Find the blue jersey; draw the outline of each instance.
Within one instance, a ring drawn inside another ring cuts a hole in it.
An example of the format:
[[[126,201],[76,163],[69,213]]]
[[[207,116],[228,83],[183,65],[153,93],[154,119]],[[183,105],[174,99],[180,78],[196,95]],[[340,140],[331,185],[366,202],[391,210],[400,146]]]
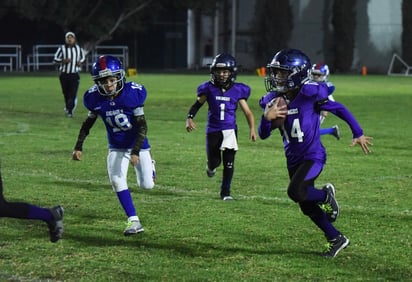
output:
[[[283,138],[284,148],[288,167],[293,167],[305,160],[312,160],[324,163],[326,160],[326,152],[324,147],[321,142],[320,133],[320,121],[319,117],[320,111],[327,111],[331,112],[347,122],[351,129],[354,138],[361,136],[363,132],[357,121],[344,105],[328,99],[329,94],[327,85],[324,83],[308,82],[302,86],[298,94],[293,100],[289,102],[287,107],[288,111],[284,126],[280,131]],[[259,134],[262,139],[269,137],[271,129],[271,122],[266,120],[262,117],[259,127]],[[274,92],[270,92],[260,99],[260,106],[264,109],[267,103],[275,97],[280,95],[280,93]]]
[[[97,114],[101,117],[105,125],[107,132],[108,143],[110,149],[132,149],[136,142],[138,134],[136,123],[134,118],[136,108],[143,107],[147,94],[146,90],[144,86],[133,82],[124,83],[124,87],[119,95],[113,99],[100,95],[96,85],[92,86],[84,95],[83,102],[85,106],[88,110]],[[146,149],[151,148],[146,137],[141,149]]]
[[[206,128],[206,133],[214,132],[231,129],[237,129],[236,118],[236,112],[239,100],[243,99],[247,100],[249,98],[251,91],[250,87],[242,83],[234,83],[232,87],[225,92],[224,92],[209,81],[201,84],[197,89],[197,96],[205,95],[209,106],[208,113],[208,120]]]

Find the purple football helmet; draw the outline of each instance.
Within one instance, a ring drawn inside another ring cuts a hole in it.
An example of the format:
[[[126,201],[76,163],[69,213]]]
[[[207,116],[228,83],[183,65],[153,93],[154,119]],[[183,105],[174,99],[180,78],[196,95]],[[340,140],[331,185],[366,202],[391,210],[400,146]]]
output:
[[[237,72],[237,64],[235,58],[229,54],[225,53],[217,55],[210,66],[211,82],[218,87],[222,87],[226,88],[230,87],[232,83],[236,80]],[[222,79],[218,72],[222,70],[226,70],[230,71],[230,75],[226,78]]]
[[[267,66],[268,73],[265,79],[265,86],[267,91],[276,91],[282,93],[284,93],[294,89],[299,88],[302,84],[308,80],[308,71],[311,66],[310,60],[308,56],[299,50],[293,49],[283,49],[275,54],[272,60]],[[288,73],[287,78],[281,78],[277,77],[277,72],[287,71]]]

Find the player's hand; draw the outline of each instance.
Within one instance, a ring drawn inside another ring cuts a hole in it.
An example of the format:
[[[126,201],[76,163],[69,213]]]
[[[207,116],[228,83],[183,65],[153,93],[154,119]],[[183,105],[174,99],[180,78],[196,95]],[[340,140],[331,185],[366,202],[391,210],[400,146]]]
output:
[[[251,130],[250,133],[250,140],[253,142],[255,142],[257,138],[256,135],[255,131],[253,130]]]
[[[277,100],[273,103],[275,104],[270,103],[266,104],[265,110],[264,113],[264,118],[267,120],[273,120],[277,118],[285,118],[287,114],[287,105],[279,106],[279,100]]]
[[[140,161],[139,156],[134,154],[131,154],[130,161],[130,163],[134,166],[138,165]]]
[[[371,141],[373,138],[374,137],[365,136],[363,135],[357,138],[354,138],[351,145],[352,147],[358,144],[360,145],[362,149],[365,154],[368,154],[372,152],[369,146],[373,146],[373,142],[372,144]]]
[[[187,132],[192,132],[190,131],[196,130],[196,125],[194,121],[192,120],[194,119],[189,118],[187,119],[186,120],[186,128]]]
[[[72,154],[72,159],[75,160],[80,161],[82,157],[82,151],[74,150]]]

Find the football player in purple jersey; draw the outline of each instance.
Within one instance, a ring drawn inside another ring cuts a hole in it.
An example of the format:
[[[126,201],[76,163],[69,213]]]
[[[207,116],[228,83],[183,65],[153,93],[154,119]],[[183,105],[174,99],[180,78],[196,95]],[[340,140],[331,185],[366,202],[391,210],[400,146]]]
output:
[[[320,116],[321,111],[331,112],[346,122],[351,129],[353,136],[351,147],[359,144],[365,154],[370,153],[371,137],[365,136],[361,127],[355,118],[345,106],[328,98],[328,88],[326,84],[308,80],[308,71],[311,66],[310,60],[301,50],[291,49],[283,49],[275,54],[272,60],[267,66],[268,71],[265,83],[267,94],[261,98],[259,103],[264,112],[261,118],[258,130],[260,138],[264,139],[268,138],[273,130],[271,120],[280,117],[286,117],[284,124],[279,130],[283,140],[287,166],[290,182],[287,191],[288,195],[294,202],[298,203],[303,214],[309,217],[315,225],[322,230],[328,242],[328,248],[322,255],[328,257],[334,257],[343,249],[349,245],[349,239],[333,226],[332,222],[336,220],[339,214],[339,207],[335,197],[335,188],[330,182],[318,190],[315,186],[315,181],[323,169],[326,159],[326,152],[320,137]],[[288,104],[280,107],[276,103],[270,106],[269,102],[276,96],[283,96]]]
[[[22,219],[38,220],[42,220],[47,224],[49,231],[50,241],[54,243],[61,239],[63,234],[63,217],[64,211],[61,206],[56,206],[52,208],[45,208],[24,202],[12,202],[8,201],[4,198],[3,191],[3,186],[2,177],[0,171],[0,218],[4,217]]]
[[[147,94],[144,86],[134,82],[125,82],[125,72],[119,59],[112,56],[105,55],[99,57],[94,63],[91,70],[92,78],[95,83],[84,95],[83,102],[89,113],[80,130],[72,156],[74,160],[81,160],[83,143],[98,116],[100,116],[106,128],[109,148],[107,159],[107,170],[111,184],[128,219],[128,224],[124,232],[125,236],[133,235],[144,231],[136,211],[127,182],[127,175],[129,163],[133,165],[137,179],[137,184],[144,189],[152,189],[154,185],[154,163],[151,157],[149,143],[147,137],[147,125],[144,113],[144,105]]]
[[[333,93],[335,89],[334,84],[328,80],[330,71],[328,65],[320,63],[317,63],[312,65],[311,69],[309,71],[309,79],[318,82],[322,82],[327,84],[328,90],[329,96],[328,96],[330,100],[334,101]],[[338,140],[340,140],[340,131],[338,125],[335,125],[329,128],[320,128],[320,135],[325,135],[329,134],[334,136]],[[326,117],[328,113],[327,111],[322,111],[320,117],[320,124],[322,124]]]
[[[200,84],[197,89],[197,97],[196,101],[189,110],[186,121],[186,130],[189,132],[196,129],[196,125],[193,119],[200,108],[206,101],[208,104],[208,119],[206,129],[206,144],[207,166],[206,170],[208,177],[214,177],[217,167],[223,162],[223,172],[220,193],[221,199],[225,201],[233,199],[231,195],[231,184],[234,172],[234,164],[236,151],[238,150],[236,112],[239,104],[247,120],[249,128],[249,137],[251,141],[256,141],[256,134],[254,122],[254,116],[247,103],[247,100],[251,93],[250,87],[242,83],[235,82],[237,74],[237,64],[234,57],[227,53],[217,54],[210,67],[211,80]]]

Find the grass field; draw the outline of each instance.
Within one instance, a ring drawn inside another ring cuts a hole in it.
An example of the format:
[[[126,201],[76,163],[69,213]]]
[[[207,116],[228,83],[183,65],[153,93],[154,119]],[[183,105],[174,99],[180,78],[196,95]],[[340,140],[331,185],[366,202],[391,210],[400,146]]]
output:
[[[194,101],[196,86],[209,77],[205,74],[140,74],[130,79],[144,84],[149,91],[145,107],[153,156],[157,163],[157,185],[153,191],[142,191],[137,186],[131,169],[129,175],[129,183],[145,232],[134,237],[123,237],[126,220],[116,196],[111,189],[106,172],[106,136],[101,121],[96,123],[84,145],[82,162],[71,161],[71,153],[86,112],[80,100],[73,119],[65,118],[57,75],[17,76],[0,76],[0,157],[6,198],[11,201],[25,201],[42,206],[62,205],[65,209],[65,237],[55,245],[49,242],[46,225],[42,222],[0,218],[0,281],[328,281],[412,281],[412,215],[411,162],[412,118],[412,77],[334,75],[330,78],[336,85],[335,98],[349,107],[364,128],[365,134],[374,137],[373,153],[365,156],[359,147],[350,148],[351,134],[347,124],[330,114],[324,123],[325,127],[338,124],[343,135],[339,142],[331,136],[322,137],[328,152],[328,162],[317,183],[334,182],[342,214],[334,225],[351,239],[351,245],[332,260],[318,256],[326,241],[321,233],[286,195],[288,180],[281,141],[277,133],[267,140],[249,141],[247,124],[242,112],[238,111],[239,141],[232,191],[235,201],[225,202],[219,200],[221,169],[213,179],[206,178],[204,129],[207,107],[201,109],[196,118],[199,129],[189,134],[184,129],[187,110]],[[257,102],[264,93],[263,78],[240,74],[237,79],[253,87],[249,103],[258,123],[261,113]],[[90,76],[83,74],[78,97],[91,85]]]

